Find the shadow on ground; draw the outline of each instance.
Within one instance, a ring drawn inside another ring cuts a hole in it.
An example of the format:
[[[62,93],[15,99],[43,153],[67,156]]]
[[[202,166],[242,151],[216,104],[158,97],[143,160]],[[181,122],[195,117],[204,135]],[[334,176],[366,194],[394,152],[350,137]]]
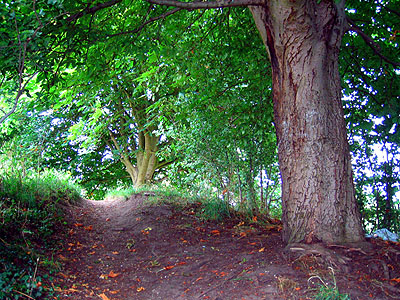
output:
[[[239,218],[234,217],[223,222],[204,221],[198,217],[199,204],[192,204],[186,207],[180,207],[170,204],[149,205],[145,194],[135,194],[128,199],[116,198],[97,202],[85,200],[79,206],[70,208],[68,213],[69,227],[57,257],[62,263],[55,285],[61,299],[139,300],[144,299],[247,299],[313,299],[315,288],[324,283],[332,285],[334,275],[340,292],[349,294],[352,299],[400,299],[400,249],[399,244],[373,240],[369,242],[369,249],[336,245],[296,245],[286,250],[280,238],[280,224],[245,223]]]

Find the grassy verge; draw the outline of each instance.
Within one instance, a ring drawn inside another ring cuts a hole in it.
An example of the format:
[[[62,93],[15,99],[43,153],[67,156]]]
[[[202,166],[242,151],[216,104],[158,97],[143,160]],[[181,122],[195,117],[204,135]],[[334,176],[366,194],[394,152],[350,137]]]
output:
[[[43,286],[42,281],[49,275],[39,273],[42,267],[48,260],[44,254],[51,250],[56,245],[51,237],[59,225],[63,222],[60,204],[68,204],[78,201],[81,197],[81,190],[68,175],[63,174],[53,171],[46,171],[40,174],[30,174],[24,177],[6,174],[0,174],[0,299],[47,299],[51,291]]]
[[[169,186],[155,185],[150,186],[143,186],[139,188],[130,187],[126,188],[120,188],[108,191],[105,197],[123,197],[128,198],[130,195],[138,193],[144,193],[148,192],[150,196],[148,200],[148,204],[156,205],[163,204],[169,204],[174,206],[183,208],[193,204],[199,207],[197,213],[199,217],[205,220],[215,220],[220,221],[230,216],[232,209],[229,204],[225,201],[216,197],[208,197],[205,195],[194,195],[190,191],[178,190]]]

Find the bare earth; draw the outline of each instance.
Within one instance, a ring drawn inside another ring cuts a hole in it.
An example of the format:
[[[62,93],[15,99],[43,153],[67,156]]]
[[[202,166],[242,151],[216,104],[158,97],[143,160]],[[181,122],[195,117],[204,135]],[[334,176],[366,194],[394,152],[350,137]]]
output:
[[[127,199],[110,199],[102,201],[84,200],[81,205],[69,209],[67,233],[61,239],[62,248],[57,255],[57,260],[63,263],[54,283],[61,299],[131,300],[152,299],[230,299],[312,299],[320,279],[332,286],[332,269],[340,292],[349,294],[352,299],[400,299],[400,244],[373,240],[362,246],[318,245],[293,245],[287,250],[280,238],[280,224],[261,225],[255,222],[244,222],[237,216],[220,223],[200,220],[198,213],[200,207],[197,203],[185,208],[168,204],[152,205],[147,201],[148,195],[136,194]]]

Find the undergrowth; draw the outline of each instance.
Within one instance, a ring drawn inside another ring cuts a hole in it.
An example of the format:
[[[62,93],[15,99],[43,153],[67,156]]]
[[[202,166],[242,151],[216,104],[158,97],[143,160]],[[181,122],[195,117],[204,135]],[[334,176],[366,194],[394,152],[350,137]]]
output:
[[[319,287],[311,289],[317,293],[314,297],[315,300],[351,300],[349,295],[340,293],[336,284],[336,280],[333,268],[330,267],[332,278],[332,282],[330,285],[327,280],[323,280],[320,276],[316,275],[313,276],[309,278],[309,282],[313,279],[317,279],[319,282],[318,286]]]
[[[60,206],[78,201],[81,197],[81,190],[68,175],[63,174],[53,171],[45,171],[40,174],[32,173],[23,177],[19,174],[10,174],[4,173],[0,174],[0,299],[43,299],[48,296],[49,290],[42,287],[42,280],[49,275],[37,273],[47,260],[44,254],[56,245],[50,238],[63,220]]]

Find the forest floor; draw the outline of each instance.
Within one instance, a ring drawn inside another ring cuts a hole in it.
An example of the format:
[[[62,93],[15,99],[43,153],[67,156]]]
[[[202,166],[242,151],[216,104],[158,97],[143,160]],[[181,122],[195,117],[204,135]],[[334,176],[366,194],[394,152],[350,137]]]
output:
[[[400,299],[400,244],[373,239],[361,247],[334,245],[294,245],[286,249],[280,238],[281,225],[277,222],[270,224],[259,222],[245,222],[238,217],[233,217],[221,222],[203,220],[198,216],[199,204],[180,206],[172,204],[151,204],[145,194],[135,194],[128,199],[120,198],[97,201],[84,200],[81,204],[68,209],[68,229],[64,236],[60,236],[60,248],[55,258],[61,262],[55,281],[42,284],[53,284],[60,299],[134,300],[149,299],[210,299],[214,300],[255,299],[314,299],[318,288],[326,284],[331,288],[335,280],[340,294],[349,294],[351,299]]]

